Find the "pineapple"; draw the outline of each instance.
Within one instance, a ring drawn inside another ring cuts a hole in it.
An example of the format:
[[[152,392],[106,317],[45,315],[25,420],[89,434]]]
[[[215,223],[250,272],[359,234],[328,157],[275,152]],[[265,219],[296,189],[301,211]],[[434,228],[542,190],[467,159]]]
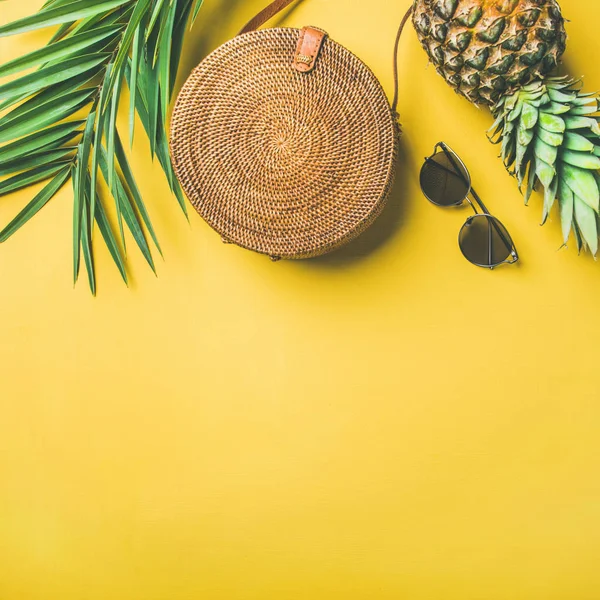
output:
[[[560,8],[556,0],[413,0],[413,24],[421,43],[438,71],[455,90],[475,104],[488,106],[496,119],[488,137],[501,145],[501,156],[508,171],[517,178],[527,203],[533,191],[539,187],[544,193],[542,224],[545,220],[558,200],[564,243],[573,235],[578,248],[587,247],[595,257],[598,250],[598,231],[597,218],[600,206],[600,125],[598,94],[584,94],[573,79],[550,76],[566,48],[566,34]]]

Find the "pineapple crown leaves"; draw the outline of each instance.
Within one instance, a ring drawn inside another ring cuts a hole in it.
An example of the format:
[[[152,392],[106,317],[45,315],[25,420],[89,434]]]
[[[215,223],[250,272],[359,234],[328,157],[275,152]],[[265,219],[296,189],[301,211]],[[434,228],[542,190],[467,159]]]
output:
[[[598,251],[598,216],[600,212],[600,99],[597,93],[582,93],[578,81],[566,77],[553,77],[533,82],[500,99],[492,111],[496,119],[487,135],[491,140],[501,145],[501,156],[508,171],[517,178],[527,204],[533,191],[541,186],[544,194],[542,224],[546,221],[556,201],[558,201],[564,244],[568,242],[572,232],[579,251],[586,246],[595,257]]]
[[[167,110],[172,97],[187,23],[197,17],[203,0],[48,0],[38,13],[0,27],[0,37],[53,26],[59,26],[46,46],[0,66],[0,196],[43,182],[47,182],[28,204],[0,232],[0,242],[4,242],[48,203],[70,178],[73,186],[73,264],[74,282],[78,279],[82,255],[92,293],[97,290],[91,236],[97,227],[123,279],[127,284],[125,233],[127,228],[151,268],[155,268],[148,236],[160,254],[160,246],[138,187],[116,122],[123,85],[127,84],[130,92],[129,113],[129,140],[133,142],[135,118],[137,114],[149,139],[152,155],[156,155],[175,197],[186,215],[185,201],[171,166],[166,132]],[[116,209],[118,229],[117,235],[108,219],[107,201],[101,193],[100,172]],[[8,81],[1,83],[6,76],[14,76]]]

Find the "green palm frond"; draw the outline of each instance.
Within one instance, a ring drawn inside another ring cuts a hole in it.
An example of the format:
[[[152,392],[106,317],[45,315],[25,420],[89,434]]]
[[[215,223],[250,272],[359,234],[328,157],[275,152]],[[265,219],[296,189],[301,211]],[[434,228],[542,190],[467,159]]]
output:
[[[91,239],[96,225],[123,279],[127,283],[125,260],[125,231],[129,230],[136,245],[153,271],[155,267],[150,244],[161,254],[159,243],[127,157],[124,143],[116,123],[123,84],[129,87],[129,140],[133,143],[136,113],[149,139],[152,155],[156,154],[170,187],[182,209],[187,215],[184,198],[173,171],[169,155],[166,130],[167,112],[174,91],[176,75],[188,22],[195,21],[203,0],[48,0],[38,13],[0,27],[0,37],[53,26],[57,27],[49,43],[44,47],[0,65],[0,196],[46,181],[40,192],[0,232],[0,242],[4,242],[48,203],[70,178],[73,186],[73,273],[77,282],[83,257],[92,294],[97,290]],[[114,203],[119,233],[114,232],[107,215],[107,200],[101,193],[101,178]]]

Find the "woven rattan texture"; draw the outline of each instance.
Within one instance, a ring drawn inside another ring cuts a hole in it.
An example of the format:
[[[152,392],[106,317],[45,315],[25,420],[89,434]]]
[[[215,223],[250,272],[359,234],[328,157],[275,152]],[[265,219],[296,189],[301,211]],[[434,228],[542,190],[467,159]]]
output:
[[[398,132],[394,117],[381,85],[371,71],[351,52],[330,39],[325,41],[315,69],[309,74],[298,73],[292,66],[300,31],[289,27],[255,31],[237,36],[214,51],[194,70],[179,94],[171,123],[171,153],[176,173],[188,197],[203,218],[227,241],[273,257],[306,258],[326,253],[353,239],[369,225],[382,210],[393,180]]]

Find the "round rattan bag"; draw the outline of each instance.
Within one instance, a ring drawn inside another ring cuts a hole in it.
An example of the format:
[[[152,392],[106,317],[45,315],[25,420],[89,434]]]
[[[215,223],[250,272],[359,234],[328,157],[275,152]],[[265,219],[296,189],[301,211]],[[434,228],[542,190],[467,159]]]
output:
[[[398,132],[395,115],[379,82],[367,66],[352,53],[317,29],[274,28],[244,32],[213,51],[193,72],[179,94],[172,117],[170,147],[175,172],[193,206],[224,241],[277,258],[312,258],[330,251],[357,237],[383,209],[393,180]]]

